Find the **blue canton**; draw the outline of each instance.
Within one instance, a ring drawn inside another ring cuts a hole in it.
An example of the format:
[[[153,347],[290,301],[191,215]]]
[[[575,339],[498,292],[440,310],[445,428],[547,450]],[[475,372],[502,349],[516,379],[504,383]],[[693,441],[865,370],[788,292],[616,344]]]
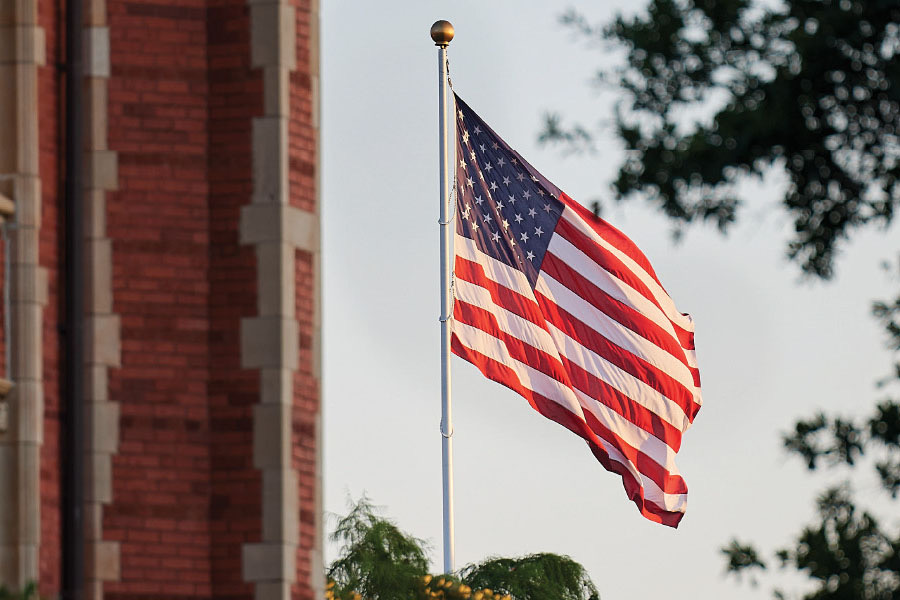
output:
[[[563,204],[558,199],[560,191],[529,164],[478,117],[457,95],[457,198],[456,229],[458,234],[475,241],[480,251],[524,273],[533,288],[555,227],[563,211]]]

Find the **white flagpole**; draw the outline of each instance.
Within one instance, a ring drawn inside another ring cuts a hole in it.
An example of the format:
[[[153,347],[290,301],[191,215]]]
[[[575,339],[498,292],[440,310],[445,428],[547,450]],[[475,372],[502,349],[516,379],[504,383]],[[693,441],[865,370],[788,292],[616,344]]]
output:
[[[445,574],[453,572],[455,559],[453,509],[452,434],[450,361],[450,323],[452,302],[450,296],[450,263],[451,259],[450,240],[453,233],[450,229],[451,221],[449,206],[451,176],[448,143],[450,139],[447,112],[450,96],[447,66],[447,48],[454,35],[454,29],[448,21],[440,20],[432,25],[430,34],[438,49],[439,101],[440,175],[440,238],[441,336],[441,382],[442,416],[440,429],[442,438],[443,522],[443,553]],[[455,124],[455,117],[450,123]]]

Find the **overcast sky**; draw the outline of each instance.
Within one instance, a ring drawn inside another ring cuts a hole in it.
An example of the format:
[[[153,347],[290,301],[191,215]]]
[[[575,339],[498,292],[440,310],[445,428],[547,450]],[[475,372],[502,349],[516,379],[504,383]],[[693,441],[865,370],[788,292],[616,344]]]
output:
[[[755,541],[768,552],[787,543],[812,514],[816,492],[835,477],[808,474],[802,463],[780,451],[780,434],[797,418],[821,409],[851,415],[866,412],[881,395],[873,383],[890,372],[883,334],[870,315],[871,299],[894,297],[897,287],[880,264],[897,256],[897,232],[866,231],[845,248],[833,283],[807,282],[784,255],[792,224],[780,208],[780,177],[747,187],[741,222],[726,239],[710,228],[693,228],[679,245],[672,242],[670,223],[639,201],[614,206],[609,187],[624,153],[610,132],[595,156],[568,155],[537,143],[544,113],[553,110],[592,125],[611,121],[616,96],[589,85],[597,67],[612,57],[576,38],[558,22],[559,14],[572,5],[600,23],[622,8],[641,8],[641,0],[560,3],[505,0],[452,2],[328,0],[322,3],[323,155],[325,509],[342,514],[348,498],[365,493],[405,530],[431,542],[434,569],[441,566],[441,474],[438,249],[437,58],[428,30],[435,19],[448,18],[457,30],[449,50],[454,90],[499,134],[568,195],[585,203],[598,197],[608,202],[605,216],[643,248],[679,309],[693,315],[705,405],[684,440],[677,462],[690,488],[687,513],[677,531],[645,520],[626,497],[619,477],[602,469],[579,438],[533,411],[522,397],[482,377],[474,366],[453,358],[457,566],[493,555],[511,556],[546,551],[568,554],[586,566],[605,600],[658,597],[702,599],[771,597],[768,580],[756,589],[723,577],[724,563],[718,549],[733,536]],[[859,494],[877,498],[874,478],[857,482]],[[797,590],[803,581],[781,579]]]

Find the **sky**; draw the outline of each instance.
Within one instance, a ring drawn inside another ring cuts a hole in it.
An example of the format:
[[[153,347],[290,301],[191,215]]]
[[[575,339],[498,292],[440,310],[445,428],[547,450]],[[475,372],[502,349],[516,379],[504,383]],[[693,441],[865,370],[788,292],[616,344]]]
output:
[[[624,155],[609,126],[618,96],[590,84],[598,68],[617,59],[613,51],[581,40],[559,23],[559,15],[572,6],[597,23],[644,6],[644,1],[564,2],[444,1],[322,2],[322,102],[324,500],[327,513],[344,514],[348,501],[364,493],[404,530],[429,542],[435,572],[441,565],[441,470],[440,403],[437,52],[428,34],[435,19],[450,19],[457,32],[448,52],[454,90],[539,171],[577,201],[603,200],[606,218],[642,247],[679,309],[694,316],[704,404],[676,459],[689,488],[687,513],[677,531],[645,520],[625,495],[620,478],[597,463],[581,439],[533,411],[522,397],[483,377],[475,367],[457,358],[452,359],[457,567],[492,556],[516,556],[543,551],[567,554],[585,566],[605,600],[631,598],[768,599],[773,583],[801,592],[805,582],[786,573],[762,580],[757,588],[725,577],[721,547],[734,537],[756,542],[767,556],[789,543],[802,524],[813,518],[816,493],[847,473],[809,475],[803,463],[781,451],[780,435],[798,418],[823,410],[850,416],[864,414],[883,394],[874,383],[889,374],[891,364],[883,333],[869,313],[872,300],[896,296],[897,282],[881,265],[897,257],[897,227],[885,232],[866,230],[844,247],[833,282],[806,281],[784,254],[792,223],[780,207],[781,178],[776,174],[745,186],[740,222],[726,238],[710,227],[692,227],[678,244],[671,237],[672,224],[640,200],[615,205],[609,186]],[[596,155],[576,155],[538,144],[537,138],[548,110],[602,129]],[[883,509],[874,478],[854,481],[864,505]],[[896,512],[881,511],[887,525],[900,525]],[[326,562],[336,557],[337,548],[326,545]]]

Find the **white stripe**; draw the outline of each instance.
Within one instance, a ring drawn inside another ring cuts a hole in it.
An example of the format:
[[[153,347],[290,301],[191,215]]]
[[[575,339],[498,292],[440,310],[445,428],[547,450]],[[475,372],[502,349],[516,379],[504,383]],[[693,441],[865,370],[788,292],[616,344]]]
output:
[[[488,290],[476,284],[457,278],[455,286],[457,300],[479,307],[491,313],[495,318],[501,331],[508,334],[533,347],[545,352],[558,361],[560,360],[554,340],[546,330],[495,303]]]
[[[619,323],[595,307],[547,273],[541,272],[536,282],[535,290],[545,296],[562,309],[571,314],[618,347],[650,363],[682,384],[689,394],[699,395],[695,388],[693,376],[687,366],[669,353]]]
[[[503,364],[516,374],[522,386],[555,402],[571,412],[579,419],[584,420],[580,404],[570,389],[556,380],[512,358],[501,341],[474,327],[459,323],[454,332],[463,345]],[[611,459],[624,465],[633,476],[643,485],[645,498],[671,511],[683,511],[686,501],[685,494],[665,494],[655,482],[641,473],[625,456],[609,443],[601,440]]]
[[[551,324],[547,324],[560,354],[635,402],[643,406],[680,431],[684,431],[691,425],[682,407],[640,379],[621,369],[587,348]]]
[[[473,240],[456,234],[455,241],[455,252],[458,256],[481,265],[487,275],[491,280],[536,302],[530,283],[524,273],[480,251]]]
[[[638,427],[607,406],[586,394],[576,389],[576,395],[580,398],[583,409],[590,412],[602,423],[620,438],[631,446],[646,455],[672,475],[681,475],[675,463],[675,451],[658,438]]]
[[[680,431],[689,423],[681,407],[647,384],[593,352],[548,322],[549,332],[494,303],[489,291],[477,285],[464,280],[457,280],[456,288],[458,300],[483,308],[494,316],[500,330],[526,344],[545,352],[555,359],[560,361],[560,353],[577,365],[657,415]],[[454,332],[458,326],[466,325],[454,319]]]
[[[602,237],[591,227],[573,210],[565,207],[561,216],[581,232],[595,242],[611,252],[636,276],[645,284],[670,320],[688,331],[694,332],[694,324],[690,316],[682,313],[677,310],[672,300],[655,279],[630,257]]]
[[[552,400],[584,422],[583,412],[580,403],[572,389],[565,384],[513,358],[502,341],[475,327],[456,321],[454,328],[454,332],[462,344],[503,364],[515,372],[521,385]]]
[[[658,306],[626,283],[620,280],[601,267],[583,252],[560,235],[554,235],[547,250],[559,260],[574,270],[594,285],[608,294],[613,298],[635,310],[667,332],[672,338],[677,346],[681,347],[680,340],[672,323]],[[682,347],[688,365],[697,368],[696,355],[694,350]]]

